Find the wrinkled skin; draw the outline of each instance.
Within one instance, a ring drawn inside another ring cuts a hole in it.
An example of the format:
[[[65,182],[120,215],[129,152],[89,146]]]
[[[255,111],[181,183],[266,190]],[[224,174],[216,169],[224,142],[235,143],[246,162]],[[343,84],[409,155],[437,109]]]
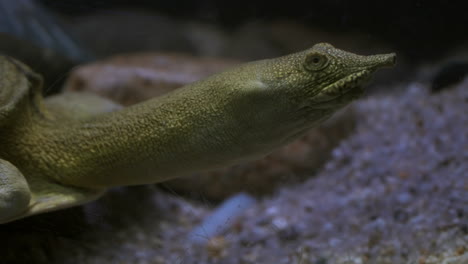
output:
[[[360,56],[337,49],[329,44],[320,43],[307,50],[279,58],[248,63],[189,85],[163,96],[123,109],[108,100],[90,94],[66,93],[43,100],[40,94],[41,79],[26,66],[10,58],[0,56],[0,224],[22,217],[81,204],[97,198],[109,187],[118,186],[156,183],[193,172],[226,166],[265,155],[274,149],[296,139],[362,94],[362,85],[376,69],[395,64],[395,54]]]

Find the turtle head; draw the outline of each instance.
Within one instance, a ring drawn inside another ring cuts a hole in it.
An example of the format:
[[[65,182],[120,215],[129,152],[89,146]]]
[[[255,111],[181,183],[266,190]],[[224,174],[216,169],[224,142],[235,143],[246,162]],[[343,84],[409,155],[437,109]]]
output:
[[[363,85],[378,68],[393,66],[396,61],[396,53],[363,56],[338,49],[327,43],[320,43],[307,50],[275,59],[262,61],[269,67],[263,67],[265,71],[260,74],[260,82],[277,98],[281,98],[283,110],[288,111],[294,115],[287,118],[307,118],[309,122],[319,119],[328,113],[330,114],[362,95],[364,90]]]
[[[394,65],[396,58],[395,53],[366,56],[358,55],[338,49],[327,43],[320,43],[307,50],[278,58],[265,60],[254,63],[250,73],[253,80],[248,87],[250,101],[242,109],[252,108],[250,118],[251,126],[261,127],[263,132],[256,139],[265,139],[272,134],[271,142],[276,141],[280,137],[284,139],[282,142],[291,140],[304,133],[310,128],[317,125],[329,117],[337,110],[348,104],[354,99],[358,98],[363,92],[363,85],[377,69]]]
[[[303,103],[309,107],[317,109],[332,109],[346,104],[353,99],[357,98],[364,91],[362,87],[374,71],[383,67],[393,66],[396,61],[396,57],[395,53],[366,56],[357,55],[352,53],[337,49],[329,44],[323,43],[316,45],[311,49],[304,52],[301,56],[300,66],[303,73],[302,87],[308,95]]]
[[[272,71],[263,75],[265,79],[261,80],[270,87],[278,89],[288,93],[289,97],[297,106],[312,109],[328,109],[332,110],[348,103],[362,94],[365,82],[370,78],[371,74],[379,68],[393,66],[396,61],[396,57],[395,53],[363,56],[337,49],[327,43],[320,43],[307,50],[272,60]]]

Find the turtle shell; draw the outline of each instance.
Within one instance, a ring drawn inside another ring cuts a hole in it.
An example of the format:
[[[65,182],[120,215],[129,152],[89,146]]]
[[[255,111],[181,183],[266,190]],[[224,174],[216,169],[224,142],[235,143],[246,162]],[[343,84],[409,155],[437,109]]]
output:
[[[18,61],[10,57],[0,55],[0,127],[4,126],[13,122],[20,113],[26,109],[27,105],[31,105],[35,107],[40,107],[36,104],[37,103],[41,93],[42,80],[41,76],[33,72],[29,67]]]

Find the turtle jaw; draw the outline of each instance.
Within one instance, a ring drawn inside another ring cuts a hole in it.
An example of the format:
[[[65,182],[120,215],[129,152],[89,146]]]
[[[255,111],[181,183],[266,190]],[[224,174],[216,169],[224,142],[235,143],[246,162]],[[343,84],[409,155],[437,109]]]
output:
[[[359,97],[364,91],[363,86],[369,79],[371,75],[374,71],[372,70],[364,69],[349,75],[329,85],[324,88],[310,100],[310,107],[316,109],[323,109],[334,108],[335,106],[350,102],[350,101]]]
[[[370,78],[373,73],[380,68],[393,66],[396,62],[396,53],[391,53],[389,54],[385,54],[366,56],[357,56],[359,59],[357,64],[351,68],[352,71],[344,77],[324,87],[315,95],[311,99],[310,105],[312,108],[323,109],[335,108],[346,104],[362,95],[364,91],[363,86]]]

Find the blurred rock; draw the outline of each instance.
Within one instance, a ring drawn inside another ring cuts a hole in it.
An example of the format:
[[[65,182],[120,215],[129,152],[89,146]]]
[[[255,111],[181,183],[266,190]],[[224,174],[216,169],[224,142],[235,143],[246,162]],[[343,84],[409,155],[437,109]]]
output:
[[[279,187],[289,183],[295,183],[300,182],[307,178],[327,160],[332,149],[353,130],[355,120],[352,108],[336,116],[321,127],[312,130],[300,139],[274,152],[262,159],[233,166],[213,171],[196,173],[191,176],[162,183],[165,188],[175,191],[216,200],[223,199],[238,192],[245,191],[255,195],[263,195],[272,193]],[[185,55],[173,54],[142,53],[136,55],[118,56],[99,62],[79,67],[73,71],[66,85],[65,90],[72,91],[91,91],[125,105],[130,105],[152,97],[158,96],[232,66],[237,63],[233,61],[207,58],[198,58]]]
[[[124,105],[129,105],[157,96],[164,94],[184,85],[195,81],[230,67],[237,65],[237,61],[215,59],[213,58],[198,58],[187,55],[175,54],[149,53],[139,53],[141,54],[115,56],[109,59],[81,66],[74,69],[66,83],[64,90],[75,91],[89,91],[111,99]]]

